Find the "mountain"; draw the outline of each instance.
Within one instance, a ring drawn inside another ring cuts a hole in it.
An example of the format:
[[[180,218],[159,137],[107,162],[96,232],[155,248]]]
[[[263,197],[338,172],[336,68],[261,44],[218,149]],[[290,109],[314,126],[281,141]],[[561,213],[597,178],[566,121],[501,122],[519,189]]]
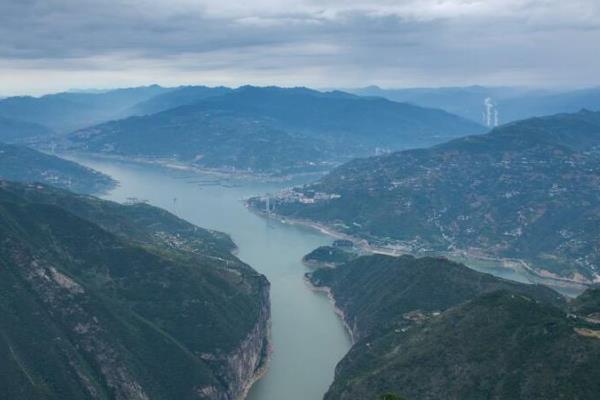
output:
[[[370,154],[377,148],[406,148],[441,142],[445,139],[483,131],[483,127],[442,111],[396,103],[383,99],[367,99],[341,92],[324,93],[304,88],[287,89],[274,87],[261,88],[246,86],[219,96],[212,96],[188,105],[150,115],[106,123],[75,132],[69,139],[71,149],[130,157],[173,160],[208,168],[230,168],[262,173],[269,172],[281,173],[327,167],[330,162],[337,162],[357,154]],[[174,96],[177,91],[163,96]]]
[[[378,246],[389,246],[411,253],[456,253],[464,255],[524,260],[541,275],[567,278],[588,283],[600,279],[600,255],[597,244],[600,239],[600,112],[582,111],[574,114],[563,114],[526,120],[502,126],[485,135],[457,139],[431,148],[398,152],[388,155],[352,161],[336,169],[316,183],[277,194],[270,199],[271,206],[278,215],[321,222],[345,233],[363,238]],[[254,198],[249,204],[264,210],[264,198]]]
[[[192,112],[187,108],[178,108],[156,114],[110,122],[90,128],[78,131],[69,136],[67,149],[72,150],[164,161],[184,163],[204,168],[225,169],[257,173],[284,174],[322,169],[334,155],[329,146],[318,141],[294,136],[285,131],[275,128],[263,118],[254,118],[227,111],[204,111]]]
[[[440,142],[446,138],[481,132],[483,127],[442,111],[393,102],[378,98],[365,98],[338,91],[330,92],[320,92],[305,88],[254,87],[246,86],[223,96],[209,98],[196,106],[206,109],[223,109],[255,116],[260,116],[270,119],[276,127],[310,136],[327,137],[334,141],[348,141],[360,146],[377,146],[391,148],[413,147],[427,143]]]
[[[528,285],[506,280],[472,270],[465,266],[442,258],[425,257],[419,258],[408,256],[395,257],[382,255],[361,256],[336,268],[322,268],[308,274],[311,283],[317,287],[328,287],[335,300],[336,306],[344,312],[344,319],[351,328],[355,340],[363,339],[381,330],[393,327],[404,320],[404,315],[414,310],[426,312],[442,311],[474,298],[480,294],[500,290],[510,290],[559,307],[565,304],[563,297],[549,288],[539,285]]]
[[[0,179],[27,182],[34,182],[50,184],[54,186],[75,191],[81,193],[100,193],[112,188],[116,183],[113,179],[99,172],[70,161],[51,155],[45,154],[23,146],[0,143]]]
[[[31,186],[1,181],[0,189],[0,350],[4,362],[0,363],[0,383],[5,397],[13,399],[193,399],[233,400],[240,397],[262,367],[268,346],[269,285],[265,278],[229,253],[235,246],[226,235],[196,227],[164,211],[145,204],[122,205],[43,186]]]
[[[51,130],[41,125],[33,123],[24,122],[8,118],[0,117],[0,141],[8,143],[19,142],[23,142],[40,137],[48,136],[54,134]]]
[[[325,396],[326,400],[353,400],[377,398],[385,393],[397,393],[408,399],[462,399],[594,399],[600,389],[600,333],[599,326],[573,314],[560,296],[548,288],[511,282],[470,270],[465,266],[439,258],[388,257],[379,255],[363,257],[336,268],[324,268],[308,275],[310,281],[318,287],[328,289],[354,334],[355,344],[336,368],[335,380]]]
[[[37,97],[22,96],[18,97],[11,97],[0,100],[0,117],[44,126],[58,133],[65,133],[102,122],[131,115],[127,111],[137,104],[159,94],[171,90],[154,85],[146,87],[119,89],[98,93],[65,92]]]
[[[480,123],[484,123],[483,114],[486,110],[485,101],[488,97],[495,102],[505,104],[504,102],[516,98],[529,98],[536,95],[543,96],[549,92],[545,91],[507,87],[488,87],[480,86],[458,87],[424,88],[385,89],[375,86],[363,87],[365,88],[350,89],[349,92],[363,96],[371,96],[382,97],[393,101],[409,103],[425,107],[438,108],[460,116]],[[503,106],[499,107],[501,122],[510,122]],[[532,116],[527,114],[524,118]]]
[[[234,90],[226,87],[187,86],[181,86],[157,95],[139,103],[133,106],[130,111],[130,115],[145,115],[152,114],[185,105],[190,105],[210,97],[223,95]]]
[[[438,108],[477,122],[482,122],[486,107],[485,102],[488,98],[497,111],[500,123],[506,123],[533,117],[561,113],[573,113],[583,108],[600,111],[600,88],[593,88],[574,90],[548,90],[513,87],[484,87],[480,86],[460,87],[399,89],[382,89],[376,86],[350,90],[353,93],[365,96],[377,96],[400,102],[406,102],[420,106]]]
[[[571,304],[571,308],[577,313],[584,316],[584,317],[591,318],[599,322],[600,322],[600,286],[596,286],[591,288],[587,290],[573,301],[573,304]]]

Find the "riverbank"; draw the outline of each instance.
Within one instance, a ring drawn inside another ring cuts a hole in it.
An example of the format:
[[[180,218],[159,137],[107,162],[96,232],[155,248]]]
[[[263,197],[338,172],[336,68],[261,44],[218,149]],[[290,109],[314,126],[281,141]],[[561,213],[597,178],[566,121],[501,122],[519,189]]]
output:
[[[362,251],[366,253],[387,255],[391,256],[412,255],[418,257],[427,256],[440,256],[459,261],[475,269],[473,265],[488,263],[496,264],[495,268],[509,270],[522,275],[531,283],[542,284],[553,288],[570,297],[574,297],[596,282],[585,282],[580,279],[571,279],[558,276],[542,269],[536,269],[523,260],[506,258],[500,258],[486,255],[482,252],[477,252],[465,250],[456,250],[452,252],[443,253],[439,252],[423,254],[411,252],[404,248],[373,245],[365,239],[343,233],[328,225],[313,221],[286,217],[275,214],[269,214],[255,209],[246,203],[246,208],[255,213],[265,218],[275,219],[285,224],[298,225],[313,229],[334,239],[350,240]]]
[[[329,237],[307,229],[270,222],[248,211],[240,200],[265,193],[278,191],[297,182],[267,183],[255,181],[240,181],[233,185],[220,185],[200,186],[195,184],[196,178],[185,178],[193,174],[145,164],[111,161],[95,158],[77,158],[79,163],[111,175],[121,183],[105,197],[123,204],[133,197],[146,200],[150,204],[169,210],[185,220],[208,229],[227,232],[238,246],[238,257],[268,279],[271,284],[272,332],[269,361],[259,368],[247,367],[244,381],[238,380],[236,395],[241,396],[251,384],[245,400],[320,400],[333,382],[335,367],[352,346],[348,333],[326,297],[309,289],[303,280],[304,272],[310,272],[300,261],[305,254],[329,242]],[[255,366],[259,364],[246,363]]]
[[[70,156],[75,158],[80,157],[90,159],[95,159],[112,162],[123,162],[158,167],[173,171],[182,171],[194,174],[213,177],[217,179],[238,180],[274,183],[291,181],[296,179],[313,177],[317,178],[324,175],[332,168],[309,172],[302,172],[283,174],[283,175],[272,173],[262,173],[243,170],[238,170],[230,168],[215,168],[201,167],[195,164],[187,163],[174,159],[169,159],[138,157],[130,157],[99,153],[89,153],[77,151],[73,152],[56,153],[55,155],[68,159]]]
[[[325,293],[328,299],[332,305],[334,309],[335,314],[339,317],[343,324],[351,340],[351,344],[353,345],[356,343],[354,331],[350,325],[343,310],[337,306],[335,298],[330,288],[325,286],[320,287],[313,284],[309,277],[305,274],[304,280],[309,288],[310,289],[315,292]]]

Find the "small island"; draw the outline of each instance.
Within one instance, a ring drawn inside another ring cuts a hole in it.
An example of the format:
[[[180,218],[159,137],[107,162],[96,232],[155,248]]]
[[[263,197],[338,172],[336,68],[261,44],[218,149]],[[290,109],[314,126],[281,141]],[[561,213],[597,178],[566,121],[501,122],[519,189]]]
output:
[[[304,256],[302,260],[304,264],[310,267],[335,267],[344,264],[353,260],[360,256],[358,248],[355,247],[353,242],[349,240],[336,240],[331,244],[333,245],[321,246]]]

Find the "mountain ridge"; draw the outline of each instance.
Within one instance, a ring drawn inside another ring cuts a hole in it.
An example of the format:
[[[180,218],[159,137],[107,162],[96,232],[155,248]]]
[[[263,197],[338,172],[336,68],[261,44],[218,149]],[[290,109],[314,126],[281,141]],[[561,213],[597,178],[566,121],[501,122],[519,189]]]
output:
[[[354,160],[335,169],[316,183],[271,196],[270,202],[278,215],[323,223],[343,233],[359,237],[374,245],[416,254],[439,253],[466,253],[490,258],[523,260],[542,275],[590,283],[600,279],[600,261],[593,242],[600,232],[596,229],[600,206],[600,193],[598,189],[598,171],[600,167],[600,112],[582,111],[576,114],[564,114],[515,122],[495,129],[487,134],[458,139],[426,149],[409,150],[371,158]],[[264,209],[264,197],[249,200],[250,205],[260,210]]]

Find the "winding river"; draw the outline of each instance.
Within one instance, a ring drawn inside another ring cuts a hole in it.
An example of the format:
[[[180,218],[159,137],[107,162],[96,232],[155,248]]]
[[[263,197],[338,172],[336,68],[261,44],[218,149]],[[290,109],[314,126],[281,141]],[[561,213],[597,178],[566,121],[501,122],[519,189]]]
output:
[[[325,294],[311,290],[302,277],[309,270],[301,262],[302,256],[319,246],[331,243],[331,238],[311,229],[262,218],[248,211],[242,202],[243,198],[277,191],[285,187],[303,182],[269,183],[229,179],[223,180],[211,175],[193,174],[184,170],[175,170],[131,163],[76,157],[68,158],[108,174],[119,181],[121,185],[103,197],[120,202],[125,202],[134,198],[168,210],[180,217],[200,226],[229,233],[239,248],[238,257],[268,278],[271,283],[272,327],[273,354],[267,374],[251,388],[247,400],[320,400],[332,381],[336,364],[350,348],[351,342],[348,334]],[[538,281],[525,271],[501,268],[494,263],[460,259],[472,268],[508,279],[529,283]],[[554,287],[566,295],[578,295],[583,288]]]
[[[214,176],[193,175],[185,171],[174,171],[143,165],[84,158],[70,158],[109,175],[120,181],[120,185],[104,197],[119,202],[124,202],[131,198],[146,200],[151,204],[164,208],[199,226],[229,233],[239,248],[238,257],[266,276],[271,283],[273,353],[269,368],[265,376],[252,387],[247,400],[320,400],[332,381],[335,366],[349,349],[351,344],[349,337],[327,297],[322,293],[312,291],[304,281],[303,276],[308,269],[301,263],[301,257],[318,246],[332,242],[328,237],[309,229],[266,220],[248,211],[241,201],[244,197],[276,191],[295,182],[274,184],[270,183],[235,181],[217,182]]]

